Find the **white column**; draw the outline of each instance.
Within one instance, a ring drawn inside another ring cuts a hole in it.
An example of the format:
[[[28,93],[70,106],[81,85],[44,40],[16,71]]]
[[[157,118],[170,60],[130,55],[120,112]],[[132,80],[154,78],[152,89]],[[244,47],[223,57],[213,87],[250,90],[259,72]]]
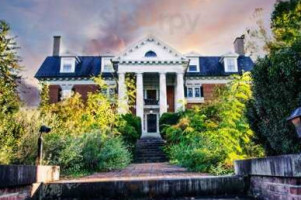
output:
[[[143,73],[137,73],[136,76],[136,108],[136,115],[141,118],[141,123],[142,133],[144,128],[143,129],[144,111],[144,106],[143,89]]]
[[[167,112],[167,99],[166,82],[166,73],[164,72],[160,72],[160,97],[159,101],[160,105],[160,117],[163,113]]]
[[[118,73],[118,113],[123,114],[127,113],[128,111],[127,93],[127,90],[125,82],[125,73]]]
[[[61,97],[62,99],[66,99],[71,97],[73,93],[72,91],[73,85],[71,84],[64,84],[60,85],[60,86],[62,90],[61,91]]]
[[[180,111],[184,111],[185,109],[185,104],[184,87],[184,73],[178,73],[176,74],[177,78],[176,93],[175,97],[176,95],[176,103],[175,101],[176,108],[176,112]]]

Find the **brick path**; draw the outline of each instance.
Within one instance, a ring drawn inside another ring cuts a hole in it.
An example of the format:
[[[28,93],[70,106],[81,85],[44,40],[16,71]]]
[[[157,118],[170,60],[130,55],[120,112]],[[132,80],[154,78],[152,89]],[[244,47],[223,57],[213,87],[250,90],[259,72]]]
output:
[[[189,172],[184,168],[168,164],[169,163],[145,163],[141,164],[131,164],[126,168],[122,170],[118,170],[110,172],[96,173],[89,176],[83,177],[78,179],[68,180],[62,180],[58,182],[83,182],[106,181],[113,180],[111,181],[134,180],[146,180],[178,178],[196,178],[201,177],[208,176],[208,174]]]

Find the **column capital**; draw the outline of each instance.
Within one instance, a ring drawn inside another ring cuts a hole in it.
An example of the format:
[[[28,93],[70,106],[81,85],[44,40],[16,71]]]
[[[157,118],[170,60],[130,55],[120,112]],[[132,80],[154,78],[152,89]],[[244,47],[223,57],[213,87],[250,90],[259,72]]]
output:
[[[168,72],[161,71],[160,70],[159,74],[164,74],[164,75]]]
[[[122,75],[126,73],[127,72],[117,72],[118,75]]]

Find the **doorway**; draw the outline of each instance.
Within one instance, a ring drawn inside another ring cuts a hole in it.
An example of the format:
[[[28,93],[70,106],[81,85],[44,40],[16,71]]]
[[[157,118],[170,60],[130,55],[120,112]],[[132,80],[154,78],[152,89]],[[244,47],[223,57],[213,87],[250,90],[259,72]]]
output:
[[[152,133],[156,133],[157,131],[157,114],[148,114],[147,117],[147,132]]]

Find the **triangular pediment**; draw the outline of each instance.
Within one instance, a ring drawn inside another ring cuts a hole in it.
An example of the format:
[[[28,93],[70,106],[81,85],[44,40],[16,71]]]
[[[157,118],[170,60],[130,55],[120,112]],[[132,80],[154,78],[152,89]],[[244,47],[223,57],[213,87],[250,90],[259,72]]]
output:
[[[116,56],[113,60],[118,61],[187,61],[187,58],[173,48],[157,38],[151,35],[148,35],[148,36],[139,41],[134,43],[124,50],[120,55]]]

